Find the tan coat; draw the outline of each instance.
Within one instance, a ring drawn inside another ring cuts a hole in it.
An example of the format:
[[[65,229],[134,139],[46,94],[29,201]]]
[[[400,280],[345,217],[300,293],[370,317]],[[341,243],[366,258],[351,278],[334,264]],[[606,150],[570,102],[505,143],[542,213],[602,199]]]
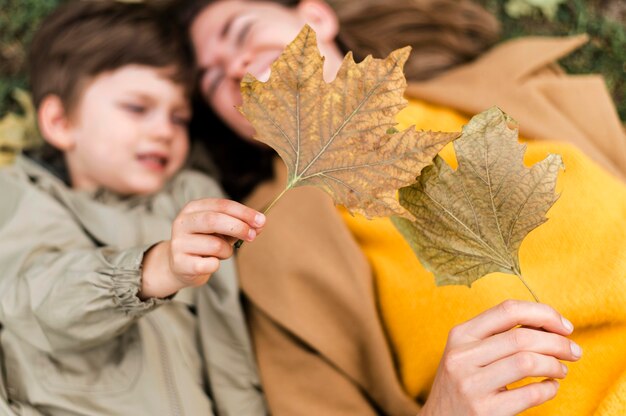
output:
[[[529,139],[567,142],[576,146],[610,172],[621,179],[626,181],[626,134],[602,77],[598,75],[566,75],[555,62],[587,42],[586,34],[569,38],[524,38],[508,42],[492,50],[473,63],[456,68],[431,81],[409,84],[406,95],[458,110],[469,115],[477,114],[495,104],[519,122],[521,135]]]
[[[265,230],[254,243],[244,245],[238,256],[241,284],[248,301],[248,311],[258,362],[270,409],[275,416],[321,415],[415,415],[419,407],[403,390],[398,380],[392,355],[378,314],[371,270],[361,250],[327,196],[314,189],[301,188],[290,191],[272,210]],[[498,47],[475,62],[449,72],[434,80],[410,86],[406,94],[473,114],[497,104],[519,121],[523,135],[530,138],[562,140],[574,143],[617,176],[626,177],[626,138],[601,79],[595,76],[573,77],[564,75],[553,62],[584,42],[584,37],[567,39],[530,39],[514,41]],[[261,209],[282,190],[286,182],[284,168],[279,164],[279,174],[275,181],[259,187],[247,203]]]
[[[31,161],[19,157],[16,164],[0,172],[0,329],[0,415],[157,415],[186,416],[207,415],[256,416],[265,414],[265,407],[239,300],[239,294],[233,262],[225,261],[206,286],[179,292],[172,301],[155,300],[142,301],[137,297],[144,251],[157,242],[169,238],[172,221],[187,200],[221,196],[218,186],[206,176],[192,172],[181,173],[160,193],[147,197],[122,198],[107,192],[88,193],[71,191],[54,175]]]

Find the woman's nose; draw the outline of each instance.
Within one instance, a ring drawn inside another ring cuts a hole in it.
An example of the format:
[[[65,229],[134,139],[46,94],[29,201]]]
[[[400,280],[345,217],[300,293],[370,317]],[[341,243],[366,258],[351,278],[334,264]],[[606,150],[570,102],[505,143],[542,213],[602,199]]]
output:
[[[237,81],[238,83],[242,79],[247,72],[251,61],[248,54],[240,54],[240,55],[232,57],[227,61],[226,74],[227,77]]]

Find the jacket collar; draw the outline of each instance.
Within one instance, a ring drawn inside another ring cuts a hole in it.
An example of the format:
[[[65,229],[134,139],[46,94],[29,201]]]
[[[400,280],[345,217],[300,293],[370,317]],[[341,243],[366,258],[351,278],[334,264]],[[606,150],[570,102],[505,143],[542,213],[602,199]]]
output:
[[[99,189],[91,192],[71,190],[61,179],[33,160],[20,155],[15,162],[16,168],[25,173],[31,183],[39,189],[54,198],[73,214],[89,236],[99,246],[113,246],[130,247],[144,245],[148,243],[161,241],[170,237],[171,223],[161,215],[154,215],[154,209],[156,205],[173,205],[165,195],[157,194],[150,196],[123,197],[105,189]]]

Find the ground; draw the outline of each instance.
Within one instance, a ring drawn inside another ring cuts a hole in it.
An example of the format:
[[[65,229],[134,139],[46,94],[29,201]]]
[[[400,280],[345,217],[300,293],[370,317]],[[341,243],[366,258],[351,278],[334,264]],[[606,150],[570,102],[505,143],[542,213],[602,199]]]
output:
[[[530,16],[514,18],[508,15],[506,9],[507,1],[493,0],[477,0],[498,17],[503,25],[503,38],[512,38],[527,35],[553,35],[562,36],[588,32],[591,38],[588,44],[561,62],[567,71],[574,74],[595,73],[602,73],[612,94],[622,121],[626,122],[626,0],[571,0],[563,1],[552,20],[543,15],[538,8]],[[541,0],[524,0],[530,3],[541,3]]]
[[[622,120],[626,122],[626,0],[475,0],[482,4],[499,18],[503,26],[503,39],[527,35],[567,35],[587,32],[591,38],[589,44],[561,62],[569,73],[603,73]],[[16,87],[26,88],[25,67],[26,57],[25,50],[40,19],[64,0],[0,0],[0,118],[8,111],[18,110],[18,105],[10,98],[12,90]],[[557,4],[556,15],[551,19],[545,16],[540,9],[532,9],[529,16],[513,18],[507,11],[507,6],[510,2],[533,4]]]

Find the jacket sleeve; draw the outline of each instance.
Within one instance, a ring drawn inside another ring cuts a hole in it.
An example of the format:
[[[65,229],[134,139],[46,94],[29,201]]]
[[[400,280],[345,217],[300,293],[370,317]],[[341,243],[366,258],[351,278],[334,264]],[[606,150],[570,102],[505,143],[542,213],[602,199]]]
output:
[[[40,350],[51,352],[83,349],[100,344],[120,334],[138,318],[164,301],[154,299],[141,301],[137,296],[140,285],[143,254],[150,246],[121,250],[109,247],[97,248],[70,213],[54,200],[34,187],[29,187],[7,176],[0,176],[0,192],[2,199],[0,206],[0,322],[4,328]]]

